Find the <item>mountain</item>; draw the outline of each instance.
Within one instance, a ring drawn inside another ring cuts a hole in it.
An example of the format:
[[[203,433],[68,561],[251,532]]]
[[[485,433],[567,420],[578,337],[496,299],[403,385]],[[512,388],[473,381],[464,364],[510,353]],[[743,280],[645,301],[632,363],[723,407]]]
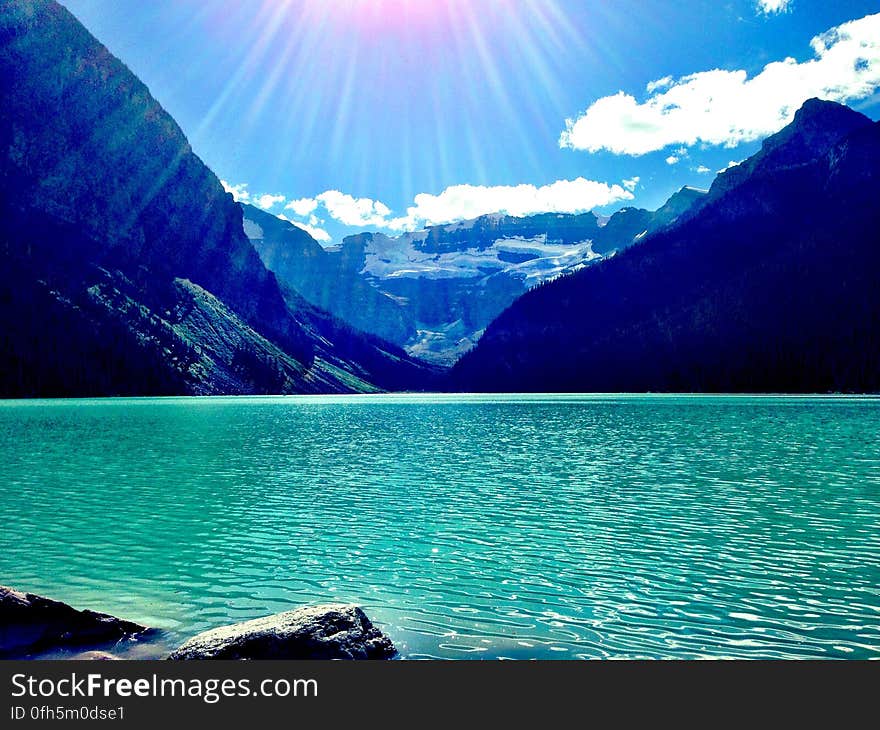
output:
[[[0,75],[3,91],[0,113],[0,322],[0,392],[1,396],[219,393],[342,392],[418,386],[431,372],[394,346],[356,332],[280,287],[245,235],[241,209],[192,150],[180,128],[151,95],[146,87],[55,0],[8,0],[0,6]]]
[[[274,272],[278,278],[317,306],[333,312],[335,316],[355,327],[395,343],[403,343],[416,334],[414,327],[398,302],[370,285],[344,257],[329,253],[304,230],[256,207],[242,204],[245,232],[267,268]]]
[[[441,364],[450,364],[475,343],[488,323],[530,288],[558,276],[583,268],[633,244],[649,233],[673,222],[703,196],[705,192],[685,187],[656,212],[627,207],[604,221],[592,213],[578,215],[542,214],[519,218],[496,214],[454,224],[430,227],[394,238],[376,232],[347,237],[340,246],[325,249],[300,228],[250,206],[244,206],[246,232],[268,268],[305,298],[353,325],[400,345],[411,355]]]
[[[877,391],[880,387],[880,175],[880,125],[844,106],[811,99],[800,109],[789,126],[766,140],[758,154],[718,176],[708,194],[684,211],[675,222],[611,259],[544,285],[521,297],[489,326],[479,344],[456,364],[451,377],[455,387],[468,390],[493,390],[771,392]]]

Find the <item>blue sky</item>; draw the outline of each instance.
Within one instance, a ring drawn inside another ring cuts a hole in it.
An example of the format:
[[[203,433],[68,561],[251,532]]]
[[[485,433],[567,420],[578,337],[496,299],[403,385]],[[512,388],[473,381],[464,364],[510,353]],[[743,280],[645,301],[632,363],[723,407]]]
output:
[[[763,136],[783,126],[803,99],[817,95],[842,100],[876,119],[880,113],[880,24],[879,2],[810,0],[570,0],[62,0],[98,39],[130,67],[181,125],[197,153],[237,194],[309,229],[326,244],[363,229],[394,232],[500,210],[520,215],[547,209],[573,213],[595,208],[606,213],[627,204],[655,208],[681,185],[708,187],[716,171],[753,153]]]

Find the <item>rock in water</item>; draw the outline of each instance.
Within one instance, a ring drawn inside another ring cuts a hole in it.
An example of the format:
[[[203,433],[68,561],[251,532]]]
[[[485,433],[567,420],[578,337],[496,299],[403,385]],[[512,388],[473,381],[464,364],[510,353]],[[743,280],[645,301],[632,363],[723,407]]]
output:
[[[0,586],[0,657],[29,654],[63,648],[101,645],[139,637],[149,631],[146,627],[105,614],[88,610],[80,611],[62,602]]]
[[[169,658],[174,660],[219,659],[265,660],[274,659],[391,659],[397,652],[390,639],[372,624],[363,611],[358,606],[342,604],[328,604],[302,608],[211,630],[195,636],[173,652]]]

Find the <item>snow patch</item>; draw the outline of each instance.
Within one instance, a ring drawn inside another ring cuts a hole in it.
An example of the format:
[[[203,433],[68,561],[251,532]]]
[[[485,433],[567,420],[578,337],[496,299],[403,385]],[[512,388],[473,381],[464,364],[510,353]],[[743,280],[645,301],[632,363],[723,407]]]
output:
[[[438,280],[455,278],[470,279],[505,273],[522,279],[532,286],[599,257],[592,249],[590,239],[572,244],[549,240],[545,233],[529,238],[517,236],[496,239],[491,246],[481,248],[474,246],[455,251],[440,253],[422,250],[414,245],[422,239],[408,234],[393,239],[377,232],[365,246],[365,264],[362,272],[378,279],[421,278]],[[505,260],[504,254],[513,254],[522,261],[516,262]]]
[[[261,226],[254,221],[244,217],[243,222],[243,226],[245,234],[250,240],[264,240],[264,232]]]

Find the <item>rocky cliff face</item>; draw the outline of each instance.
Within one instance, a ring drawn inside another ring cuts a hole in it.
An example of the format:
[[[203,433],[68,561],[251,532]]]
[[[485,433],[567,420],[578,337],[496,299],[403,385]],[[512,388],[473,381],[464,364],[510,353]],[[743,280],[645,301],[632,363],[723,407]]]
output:
[[[768,139],[756,155],[718,178],[707,195],[672,224],[608,261],[548,284],[522,297],[491,325],[477,347],[459,362],[452,375],[457,387],[470,390],[669,391],[875,391],[880,389],[880,184],[880,125],[841,105],[814,100],[806,103],[790,126]]]
[[[374,388],[359,363],[325,360],[327,344],[313,318],[304,325],[244,233],[241,209],[191,149],[182,132],[145,86],[54,0],[12,0],[0,6],[0,75],[4,89],[0,120],[0,314],[8,325],[0,341],[0,392],[5,395],[344,391]],[[395,372],[404,369],[408,385],[418,381],[419,365],[394,352],[385,381],[393,384]],[[239,327],[236,345],[217,349],[215,333]],[[212,305],[182,327],[179,312],[194,312],[210,298]],[[364,348],[380,359],[383,348],[364,342]],[[266,359],[267,350],[256,342],[267,343],[278,352]]]

